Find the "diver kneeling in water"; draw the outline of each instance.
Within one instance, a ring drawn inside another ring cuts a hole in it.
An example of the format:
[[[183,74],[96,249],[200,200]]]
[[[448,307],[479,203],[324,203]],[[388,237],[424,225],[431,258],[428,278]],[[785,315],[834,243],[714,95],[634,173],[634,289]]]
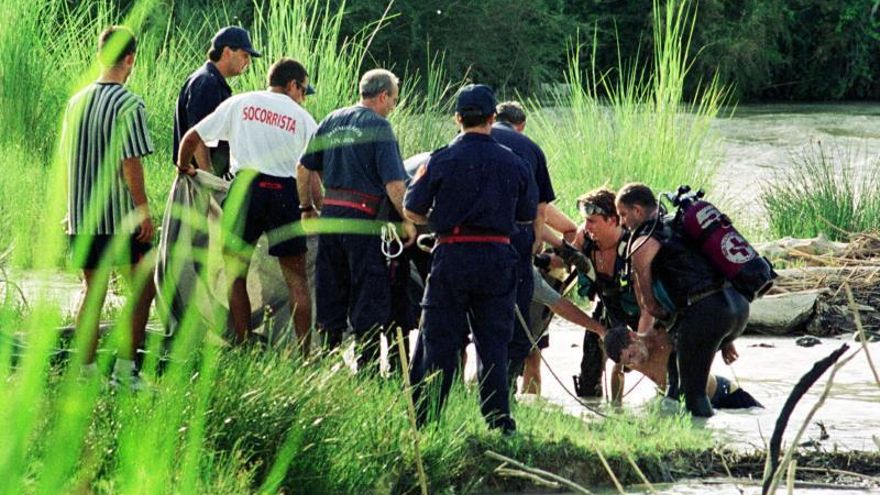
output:
[[[686,408],[693,415],[706,417],[713,416],[713,408],[705,390],[714,354],[721,348],[727,358],[736,352],[730,343],[744,331],[749,313],[748,301],[727,283],[724,277],[678,232],[660,218],[658,202],[650,188],[642,184],[627,184],[618,192],[616,204],[621,223],[632,232],[628,254],[634,278],[635,290],[640,308],[639,333],[649,337],[660,327],[667,329],[674,340],[676,352],[669,354],[667,396],[676,400],[683,394]]]

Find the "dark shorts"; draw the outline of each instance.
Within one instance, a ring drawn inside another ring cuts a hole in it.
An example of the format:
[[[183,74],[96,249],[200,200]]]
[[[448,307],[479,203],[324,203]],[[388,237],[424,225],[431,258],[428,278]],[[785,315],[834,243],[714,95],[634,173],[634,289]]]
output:
[[[284,257],[302,255],[307,251],[306,238],[298,228],[301,217],[296,183],[293,178],[283,178],[244,171],[237,174],[223,203],[224,219],[224,245],[227,250],[243,254],[249,254],[261,235],[266,232],[269,242],[269,254],[276,257]]]
[[[129,266],[136,265],[152,248],[152,244],[136,241],[136,234],[104,235],[76,234],[68,236],[72,265],[76,268],[86,270],[95,270],[103,263],[110,267]]]

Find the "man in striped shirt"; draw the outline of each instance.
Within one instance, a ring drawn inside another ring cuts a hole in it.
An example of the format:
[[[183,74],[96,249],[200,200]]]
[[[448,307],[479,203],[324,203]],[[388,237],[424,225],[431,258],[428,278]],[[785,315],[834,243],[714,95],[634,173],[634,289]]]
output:
[[[118,266],[131,281],[132,293],[128,304],[133,306],[130,320],[122,322],[132,333],[120,350],[113,378],[136,386],[134,360],[138,348],[143,345],[146,323],[155,289],[152,283],[152,268],[142,260],[150,248],[154,230],[147,202],[141,158],[154,151],[148,130],[143,99],[123,88],[135,63],[136,39],[129,29],[114,25],[100,34],[98,46],[98,57],[102,68],[100,77],[71,98],[66,111],[62,136],[62,149],[67,161],[68,197],[67,230],[70,237],[74,265],[83,271],[85,294],[76,316],[76,330],[90,336],[83,358],[84,372],[94,374],[100,313],[106,296],[111,269]]]

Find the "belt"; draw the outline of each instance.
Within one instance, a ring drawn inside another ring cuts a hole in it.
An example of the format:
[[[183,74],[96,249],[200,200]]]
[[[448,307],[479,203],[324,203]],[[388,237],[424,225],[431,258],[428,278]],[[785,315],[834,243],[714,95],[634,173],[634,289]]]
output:
[[[714,284],[706,288],[689,293],[686,299],[686,305],[691,306],[708,297],[724,290],[728,285],[724,282],[718,284]]]
[[[450,234],[441,234],[438,236],[437,245],[460,243],[491,243],[510,244],[510,236],[506,235],[487,229],[478,228],[463,226],[455,226]]]
[[[339,206],[358,210],[373,216],[377,215],[381,197],[353,190],[336,188],[325,190],[325,195],[323,201],[323,205]]]

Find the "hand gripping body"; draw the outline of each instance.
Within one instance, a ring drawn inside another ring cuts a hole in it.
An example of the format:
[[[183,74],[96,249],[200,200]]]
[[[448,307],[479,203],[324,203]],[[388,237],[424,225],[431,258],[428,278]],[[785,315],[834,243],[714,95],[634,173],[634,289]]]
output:
[[[710,203],[702,199],[704,195],[702,189],[693,193],[688,185],[679,186],[677,193],[666,193],[667,197],[677,209],[674,220],[674,225],[682,230],[687,238],[695,243],[701,252],[720,273],[750,302],[766,293],[772,286],[773,280],[777,275],[767,259],[759,255],[751,245],[734,227],[730,219]]]

